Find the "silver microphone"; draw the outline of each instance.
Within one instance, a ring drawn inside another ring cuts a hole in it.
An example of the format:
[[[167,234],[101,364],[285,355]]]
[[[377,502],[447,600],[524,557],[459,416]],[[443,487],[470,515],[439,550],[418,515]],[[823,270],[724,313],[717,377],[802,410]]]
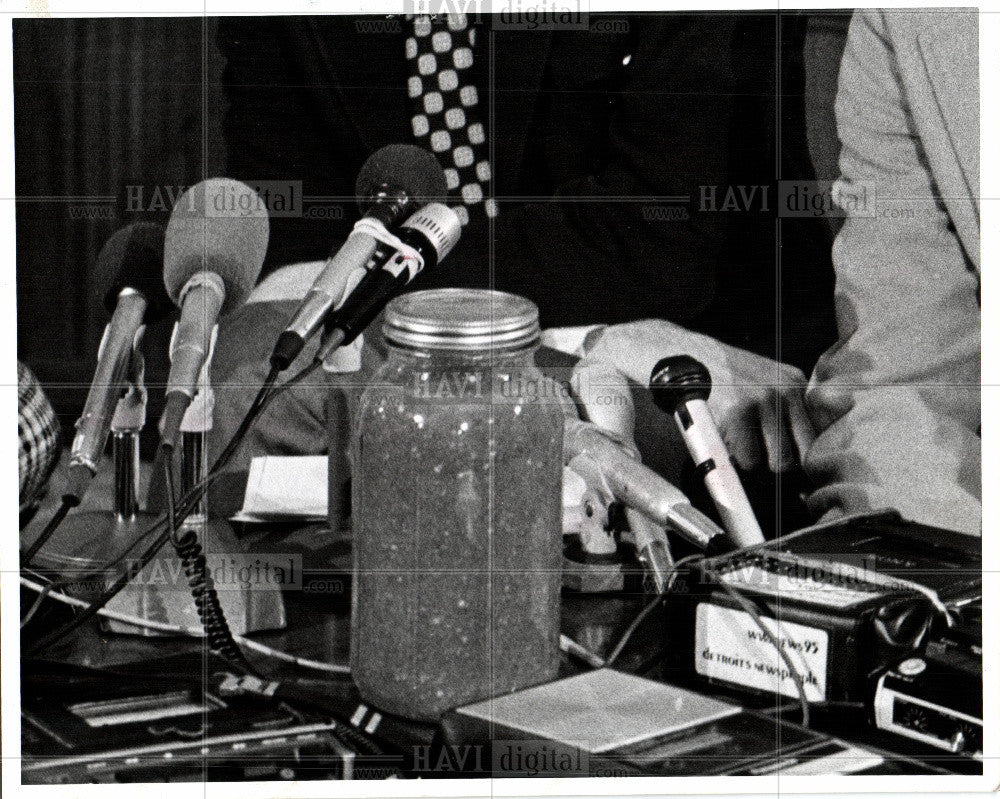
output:
[[[633,508],[661,526],[668,526],[696,546],[705,550],[711,540],[725,533],[722,529],[694,507],[682,492],[651,469],[641,463],[623,447],[602,433],[592,424],[578,420],[566,419],[564,429],[564,460],[568,461],[579,455],[585,455],[597,464],[615,498],[627,507]]]

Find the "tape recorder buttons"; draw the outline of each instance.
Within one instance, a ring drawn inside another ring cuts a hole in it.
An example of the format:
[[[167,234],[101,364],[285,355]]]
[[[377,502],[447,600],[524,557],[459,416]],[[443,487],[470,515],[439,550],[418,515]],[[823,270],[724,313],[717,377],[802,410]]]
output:
[[[902,661],[897,667],[898,674],[908,677],[914,677],[922,673],[926,668],[926,663],[922,658],[914,657]]]

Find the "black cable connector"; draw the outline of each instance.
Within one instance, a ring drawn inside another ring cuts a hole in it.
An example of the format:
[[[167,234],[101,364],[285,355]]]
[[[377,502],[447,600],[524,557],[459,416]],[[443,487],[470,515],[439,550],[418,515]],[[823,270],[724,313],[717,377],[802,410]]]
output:
[[[305,341],[299,334],[285,330],[279,337],[270,358],[271,367],[278,372],[286,370],[304,349]]]

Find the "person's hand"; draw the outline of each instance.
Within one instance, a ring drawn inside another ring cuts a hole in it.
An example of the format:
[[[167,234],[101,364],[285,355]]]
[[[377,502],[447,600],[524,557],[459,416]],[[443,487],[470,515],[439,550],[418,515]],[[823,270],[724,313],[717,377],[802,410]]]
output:
[[[669,356],[687,354],[702,362],[711,373],[712,387],[708,403],[723,438],[740,468],[747,470],[766,464],[774,473],[790,470],[800,463],[816,436],[804,405],[805,376],[797,368],[736,348],[662,320],[649,320],[600,328],[589,334],[584,344],[585,360],[607,363],[640,385],[647,386],[651,370],[660,359]]]

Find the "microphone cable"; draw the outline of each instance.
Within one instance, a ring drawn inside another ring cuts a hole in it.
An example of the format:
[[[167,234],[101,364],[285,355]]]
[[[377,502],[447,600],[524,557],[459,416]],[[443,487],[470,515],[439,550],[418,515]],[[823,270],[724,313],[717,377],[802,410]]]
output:
[[[268,658],[299,666],[305,669],[331,674],[343,675],[350,674],[349,666],[316,661],[267,646],[253,639],[234,634],[233,639],[243,647]],[[116,620],[138,628],[195,638],[204,638],[204,628],[154,621],[143,617],[109,610],[102,608],[98,613],[103,617]],[[56,583],[43,584],[27,577],[20,576],[20,585],[39,594],[44,593],[54,601],[76,608],[86,607],[88,602],[58,591]]]
[[[644,606],[627,628],[604,662],[604,667],[611,667],[619,657],[633,634],[647,617],[654,611],[672,590],[674,585],[680,574],[681,568],[691,563],[698,562],[701,567],[751,618],[769,643],[775,648],[789,670],[789,675],[794,682],[801,711],[801,725],[808,728],[810,724],[810,711],[803,678],[785,649],[766,625],[758,609],[752,601],[739,590],[722,579],[721,574],[710,565],[711,560],[699,552],[679,560],[674,564],[664,593],[656,596]]]
[[[695,553],[677,561],[670,569],[670,573],[663,592],[658,594],[642,608],[620,637],[617,643],[604,661],[604,667],[611,667],[620,656],[634,633],[642,623],[660,604],[670,592],[679,576],[682,568],[690,563],[703,559],[705,557],[700,553]]]
[[[772,631],[766,626],[758,609],[754,603],[740,591],[721,578],[721,574],[710,567],[704,566],[707,572],[726,593],[732,599],[751,617],[767,641],[775,648],[789,670],[789,675],[794,682],[801,711],[801,725],[807,729],[810,725],[810,711],[803,678],[786,650],[780,643]]]
[[[233,437],[213,464],[208,474],[175,504],[175,524],[180,525],[196,507],[210,486],[218,477],[235,453],[253,424],[277,397],[312,374],[322,363],[314,361],[282,385],[274,386],[280,371],[272,368]],[[34,644],[27,654],[32,657],[47,648],[93,618],[125,587],[133,574],[137,574],[153,560],[170,538],[167,515],[163,514],[122,554],[107,565],[112,566],[121,561],[138,543],[162,528],[163,530],[136,560],[133,568],[123,571],[104,593],[91,602],[81,613],[49,633]]]
[[[68,493],[63,495],[60,505],[35,541],[27,548],[21,557],[20,564],[22,568],[30,566],[32,560],[37,553],[49,540],[72,509],[80,504],[80,498]]]
[[[768,643],[775,649],[787,668],[795,686],[801,713],[801,726],[808,728],[810,724],[810,710],[805,688],[805,683],[801,674],[788,653],[771,630],[766,625],[759,609],[753,600],[742,591],[723,579],[723,574],[713,566],[720,556],[704,559],[700,564],[706,575],[749,615]],[[735,551],[736,553],[746,550],[751,550],[760,546],[755,544]],[[729,553],[724,557],[730,557],[735,553]],[[775,623],[780,625],[780,620],[774,619]]]
[[[252,675],[253,670],[234,640],[216,591],[213,579],[207,568],[206,559],[196,531],[192,528],[179,529],[175,513],[174,483],[171,458],[164,458],[164,474],[167,510],[167,533],[175,552],[183,567],[198,615],[201,621],[210,651],[234,667]]]

